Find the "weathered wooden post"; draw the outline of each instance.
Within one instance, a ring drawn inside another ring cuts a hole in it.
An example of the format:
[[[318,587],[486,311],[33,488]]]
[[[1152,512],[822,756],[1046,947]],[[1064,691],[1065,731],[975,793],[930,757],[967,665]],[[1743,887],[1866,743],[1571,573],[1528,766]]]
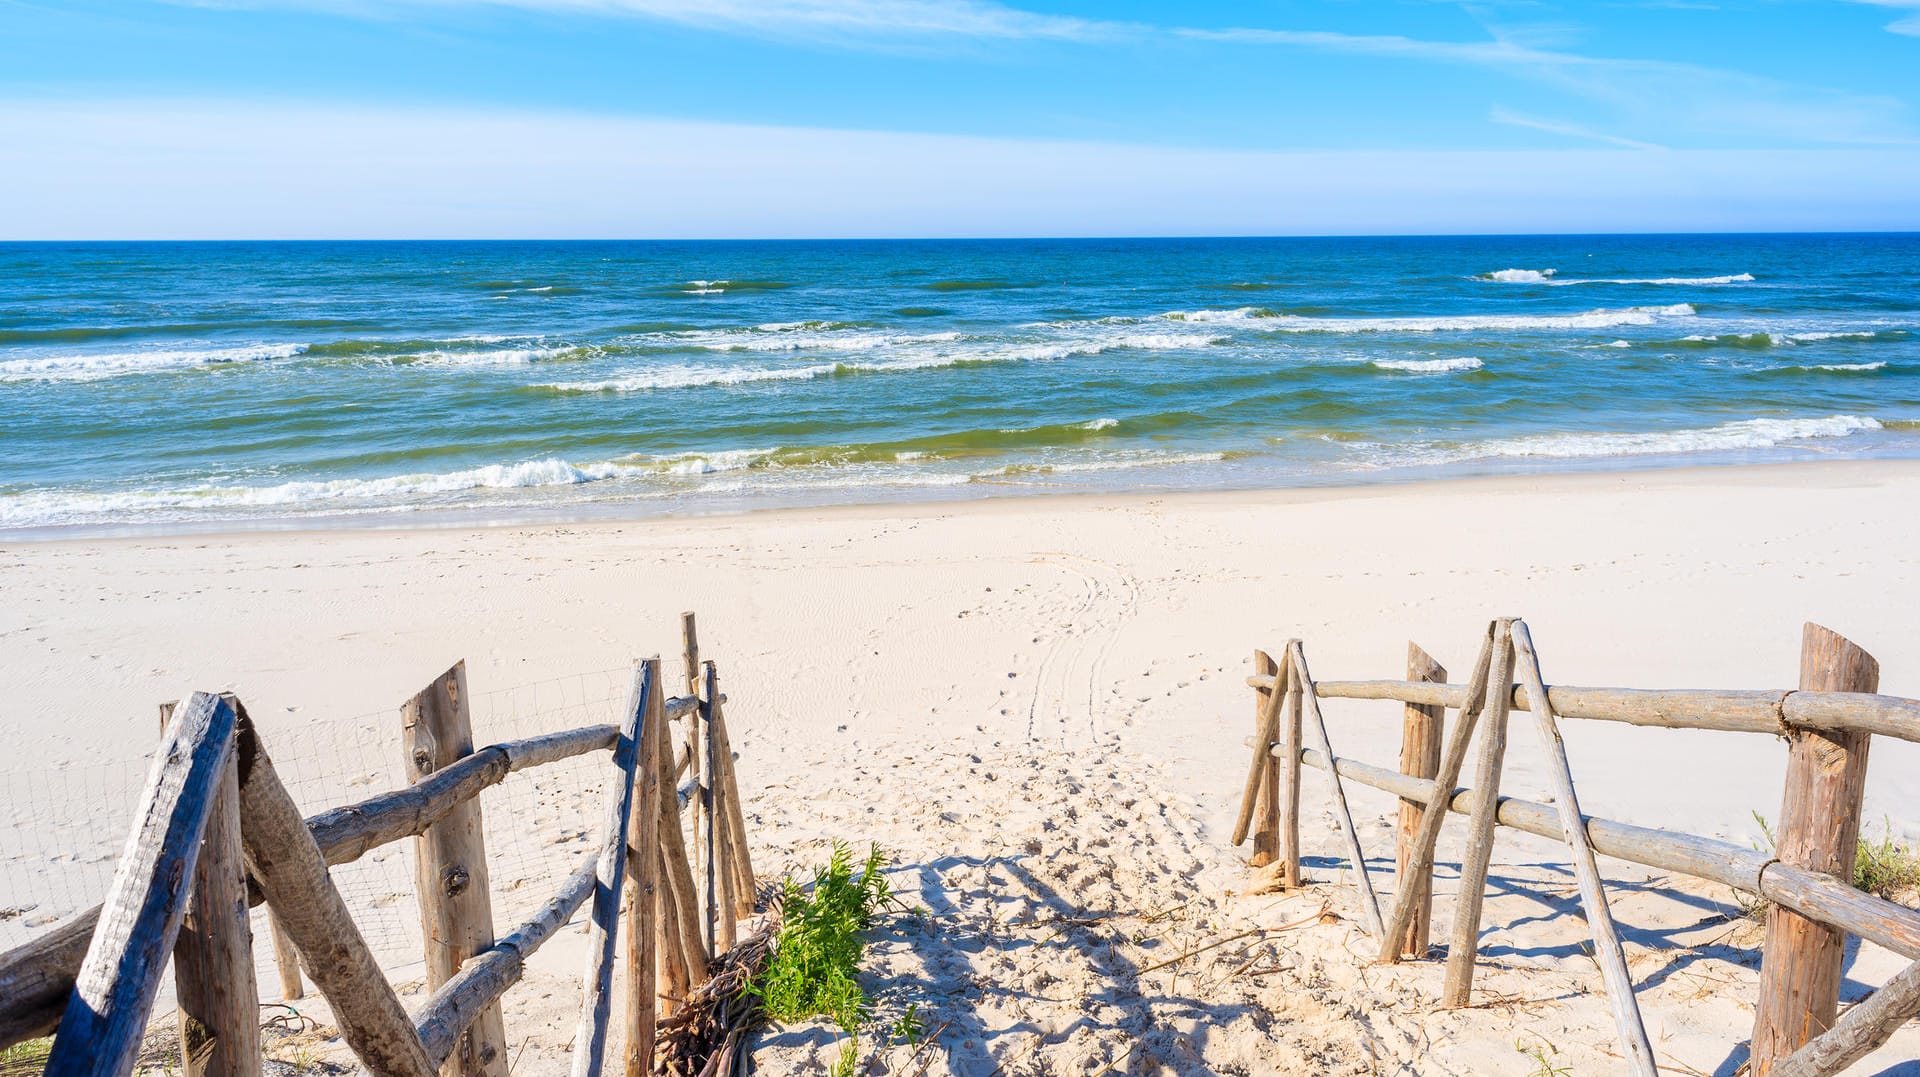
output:
[[[657,689],[643,701],[634,756],[623,854],[629,869],[626,875],[625,954],[626,985],[624,1074],[628,1077],[643,1077],[652,1071],[657,1021],[657,979],[655,945],[661,883],[657,836],[661,784],[672,785],[671,770],[662,771],[657,746],[669,738],[663,706],[657,706],[660,662],[656,657],[643,666],[644,677]],[[577,1065],[574,1077],[584,1077]]]
[[[1303,883],[1300,868],[1300,828],[1301,768],[1303,691],[1295,676],[1292,663],[1287,662],[1276,685],[1276,691],[1285,691],[1278,723],[1279,740],[1283,748],[1280,764],[1276,802],[1278,811],[1278,883],[1285,888],[1299,888]],[[1290,653],[1298,640],[1288,640],[1282,653]]]
[[[1777,833],[1776,855],[1785,864],[1829,874],[1850,883],[1858,840],[1871,734],[1860,732],[1835,732],[1798,729],[1789,733],[1787,774]],[[1751,1051],[1751,1071],[1754,1077],[1765,1077],[1775,1063],[1833,1026],[1836,1017],[1846,934],[1776,903],[1768,908],[1760,986]],[[1804,626],[1799,687],[1802,691],[1877,692],[1880,667],[1871,655],[1829,629],[1810,623]]]
[[[1463,860],[1443,986],[1442,1005],[1449,1008],[1463,1007],[1469,1002],[1476,961],[1482,907],[1492,851],[1513,686],[1512,618],[1502,618],[1495,622],[1491,665],[1486,684],[1486,708],[1482,730],[1481,752],[1476,765],[1473,806]]]
[[[704,665],[704,697],[699,704],[706,713],[703,719],[708,725],[706,772],[709,776],[710,799],[706,819],[711,847],[709,863],[709,886],[713,888],[712,906],[716,922],[716,956],[732,949],[736,942],[739,900],[736,892],[738,852],[733,848],[731,789],[719,776],[725,773],[720,756],[723,738],[712,735],[715,728],[711,715],[718,712],[720,689],[715,666],[709,662]]]
[[[711,772],[707,755],[708,733],[701,707],[696,706],[687,716],[688,733],[687,740],[689,764],[693,793],[689,806],[692,832],[694,836],[692,871],[697,890],[697,910],[708,952],[713,953],[715,940],[714,873],[709,818],[711,811]],[[693,611],[684,611],[681,616],[683,643],[684,680],[688,697],[698,700],[702,681],[696,620]]]
[[[437,990],[457,973],[465,961],[489,949],[495,941],[479,798],[464,799],[415,840],[416,881],[429,990]],[[464,664],[461,660],[401,707],[403,738],[409,784],[415,784],[474,751],[470,707]],[[441,1070],[445,1077],[508,1077],[508,1057],[501,1009],[497,1003],[484,1010],[462,1038]]]
[[[256,1077],[261,1071],[258,1000],[244,858],[240,835],[236,764],[229,759],[204,830],[186,911],[173,951],[183,1072],[189,1077]],[[177,706],[168,702],[159,708],[163,733]]]
[[[706,700],[708,731],[714,742],[712,756],[715,766],[713,781],[722,791],[721,800],[725,810],[721,817],[727,828],[727,846],[732,856],[730,867],[734,874],[733,889],[736,904],[734,914],[737,919],[749,916],[754,912],[757,889],[744,820],[744,815],[723,708],[723,697],[718,688],[717,673],[713,662],[704,662],[711,692]]]
[[[218,697],[196,692],[169,722],[134,816],[133,830],[120,861],[43,1071],[51,1077],[123,1077],[132,1070],[163,971],[178,936],[187,905],[187,890],[202,852],[202,837],[233,755],[236,719],[232,706]]]
[[[1257,783],[1253,815],[1253,845],[1250,862],[1256,869],[1272,863],[1279,857],[1280,833],[1279,807],[1280,785],[1280,765],[1271,755],[1272,744],[1255,742],[1255,753],[1261,765],[1261,776]],[[1256,688],[1254,711],[1256,741],[1262,732],[1273,696],[1282,687],[1277,677],[1274,688]],[[1255,650],[1253,657],[1253,671],[1255,675],[1276,676],[1280,666],[1263,650]]]
[[[1396,886],[1400,900],[1411,902],[1413,910],[1400,952],[1415,959],[1424,958],[1429,951],[1432,898],[1431,863],[1425,872],[1412,871],[1417,840],[1425,808],[1420,804],[1402,798],[1399,807],[1397,831]],[[1404,704],[1400,772],[1429,782],[1438,774],[1443,739],[1445,707],[1441,705]],[[1407,680],[1446,684],[1448,671],[1416,644],[1408,642]]]
[[[620,925],[620,905],[632,857],[629,845],[635,818],[651,823],[658,793],[646,783],[658,781],[658,768],[649,764],[655,757],[655,724],[646,720],[653,696],[660,692],[658,658],[637,665],[630,695],[622,716],[605,816],[606,831],[598,858],[589,925],[589,938],[580,1017],[574,1036],[570,1073],[575,1077],[599,1077],[603,1067],[610,1013],[615,951]],[[643,952],[636,962],[635,946],[651,946],[651,936],[629,934],[627,954],[629,1003],[627,1051],[630,1065],[635,1052],[645,1051],[650,1062],[653,1035],[651,955]],[[628,912],[628,930],[632,931],[636,905],[644,913],[651,888],[643,886]],[[642,1028],[636,1030],[634,996],[644,991],[646,1020]]]

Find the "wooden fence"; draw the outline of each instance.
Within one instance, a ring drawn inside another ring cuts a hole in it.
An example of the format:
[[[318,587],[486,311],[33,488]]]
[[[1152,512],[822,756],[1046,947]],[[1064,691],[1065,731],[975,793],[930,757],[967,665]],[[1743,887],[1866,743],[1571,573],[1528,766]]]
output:
[[[602,1073],[612,1017],[614,961],[624,943],[626,1077],[654,1072],[655,1022],[706,977],[708,962],[734,945],[737,921],[753,914],[756,892],[716,667],[700,660],[694,615],[682,615],[686,695],[668,698],[658,657],[637,663],[619,725],[588,726],[474,749],[464,663],[455,665],[400,709],[409,786],[302,819],[238,698],[204,692],[162,707],[163,736],[104,905],[0,957],[0,1048],[53,1031],[47,1075],[126,1075],[134,1066],[166,962],[175,967],[183,1070],[192,1077],[258,1077],[262,1068],[249,908],[266,903],[282,987],[289,998],[303,993],[302,969],[327,999],[343,1040],[375,1077],[507,1077],[508,1061],[499,998],[523,976],[526,959],[586,905],[591,942],[571,1065],[576,1077]],[[611,749],[601,849],[526,923],[495,937],[478,794],[513,773]],[[412,836],[430,998],[410,1017],[389,984],[329,876],[329,869]],[[683,834],[682,805],[693,812],[692,860]],[[685,720],[680,748],[669,723]]]
[[[1756,893],[1769,902],[1750,1062],[1753,1077],[1815,1077],[1836,1072],[1874,1049],[1920,1008],[1920,912],[1862,892],[1851,884],[1872,736],[1920,741],[1920,701],[1878,695],[1878,663],[1854,644],[1818,625],[1805,626],[1798,689],[1781,691],[1655,691],[1546,685],[1526,624],[1515,618],[1490,623],[1467,685],[1448,685],[1446,670],[1411,643],[1406,680],[1314,681],[1299,640],[1288,641],[1278,662],[1258,651],[1248,684],[1257,691],[1255,749],[1232,842],[1253,841],[1253,863],[1271,870],[1283,885],[1299,886],[1301,766],[1326,770],[1363,920],[1385,963],[1428,954],[1434,848],[1448,812],[1469,816],[1457,909],[1449,940],[1442,1004],[1459,1007],[1469,1001],[1486,879],[1496,825],[1566,842],[1628,1070],[1651,1077],[1657,1070],[1596,864],[1596,853]],[[1766,852],[1698,836],[1581,815],[1558,719],[1590,719],[1656,727],[1765,733],[1787,741],[1788,765],[1776,849]],[[1320,706],[1322,698],[1396,700],[1405,704],[1400,768],[1395,771],[1335,755]],[[1394,901],[1384,915],[1345,799],[1344,780],[1401,797]],[[1499,790],[1510,712],[1531,712],[1546,754],[1555,793],[1551,805],[1504,797]],[[1845,940],[1851,933],[1915,961],[1878,992],[1838,1014]],[[1472,786],[1457,786],[1477,726],[1481,737]],[[1446,710],[1458,715],[1447,730]]]

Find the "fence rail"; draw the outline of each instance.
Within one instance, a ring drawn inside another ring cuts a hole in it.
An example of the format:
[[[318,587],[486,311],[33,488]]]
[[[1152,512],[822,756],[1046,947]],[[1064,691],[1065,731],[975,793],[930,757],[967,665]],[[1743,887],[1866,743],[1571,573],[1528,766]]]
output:
[[[1434,845],[1447,814],[1468,815],[1469,833],[1443,1003],[1459,1007],[1469,1000],[1486,866],[1496,826],[1562,840],[1568,845],[1628,1069],[1652,1077],[1656,1069],[1594,860],[1595,853],[1752,892],[1770,902],[1751,1057],[1753,1077],[1814,1077],[1837,1072],[1884,1041],[1898,1025],[1920,1013],[1920,912],[1856,889],[1850,881],[1865,789],[1867,751],[1873,734],[1920,742],[1920,701],[1875,694],[1879,666],[1871,656],[1831,631],[1809,623],[1804,633],[1800,689],[1778,691],[1639,690],[1546,685],[1524,621],[1500,618],[1489,625],[1469,683],[1447,684],[1445,670],[1410,643],[1408,680],[1314,681],[1298,640],[1289,642],[1279,663],[1258,651],[1247,684],[1256,690],[1255,750],[1232,842],[1253,838],[1253,863],[1268,868],[1283,886],[1298,886],[1300,766],[1329,774],[1334,812],[1347,842],[1360,908],[1386,962],[1427,954]],[[1772,854],[1696,835],[1644,827],[1581,814],[1557,724],[1562,717],[1666,728],[1768,733],[1787,740],[1789,764],[1777,849]],[[1406,704],[1400,771],[1334,754],[1318,704],[1322,698],[1393,700]],[[1343,778],[1401,798],[1395,899],[1384,920],[1344,797]],[[1505,796],[1499,790],[1509,712],[1531,712],[1538,723],[1557,789],[1551,805]],[[1916,963],[1844,1015],[1837,1014],[1841,963],[1847,934],[1870,940]],[[1472,786],[1457,784],[1477,727],[1482,748]],[[1447,709],[1457,714],[1440,751]]]
[[[650,976],[628,977],[629,1030],[642,1033],[704,974],[717,942],[731,943],[737,918],[752,914],[755,886],[714,666],[700,663],[692,614],[682,615],[690,695],[666,699],[657,658],[638,664],[621,726],[594,725],[473,749],[464,663],[449,670],[401,708],[411,785],[301,818],[238,699],[197,692],[183,706],[163,705],[164,737],[107,902],[0,957],[0,1048],[55,1031],[47,1073],[129,1073],[169,954],[180,986],[183,1062],[186,1073],[258,1077],[256,990],[247,906],[266,903],[287,996],[299,997],[301,964],[328,1000],[344,1039],[371,1073],[416,1077],[504,1077],[508,1068],[497,1000],[522,976],[525,960],[590,899],[608,951],[587,970],[585,1017],[575,1047],[576,1073],[599,1074],[603,1061],[590,1045],[604,1044],[619,905],[627,898],[626,945],[629,970],[659,965],[683,971],[676,995],[663,996]],[[495,940],[477,796],[509,775],[611,748],[610,824],[601,857],[571,875],[531,919]],[[416,839],[416,872],[431,996],[415,1017],[406,1015],[327,872],[408,836]],[[703,863],[724,874],[729,886],[706,892],[694,888],[678,812],[684,803],[697,803],[711,824],[695,834]],[[653,914],[635,887],[622,887],[630,863],[658,871],[664,917]],[[652,1070],[652,1036],[630,1037],[625,1065],[629,1077]],[[221,885],[232,898],[221,916],[197,902]],[[687,744],[676,752],[669,722],[688,718]]]

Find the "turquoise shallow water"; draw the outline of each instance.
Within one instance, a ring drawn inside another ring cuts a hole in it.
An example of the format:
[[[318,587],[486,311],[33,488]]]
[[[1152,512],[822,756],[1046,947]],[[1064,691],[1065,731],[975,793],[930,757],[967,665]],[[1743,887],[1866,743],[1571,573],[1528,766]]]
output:
[[[763,505],[1088,489],[1167,489],[1405,480],[1442,474],[1920,454],[1920,235],[1200,240],[696,243],[328,243],[0,245],[0,529],[89,529],[359,519],[436,509],[502,519],[558,513],[693,511]]]

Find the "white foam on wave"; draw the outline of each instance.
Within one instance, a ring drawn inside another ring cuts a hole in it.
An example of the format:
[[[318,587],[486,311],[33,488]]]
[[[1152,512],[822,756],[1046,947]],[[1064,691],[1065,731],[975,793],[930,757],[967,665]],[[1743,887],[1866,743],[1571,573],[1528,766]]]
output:
[[[1077,424],[1079,429],[1091,431],[1097,431],[1111,429],[1119,425],[1119,420],[1104,417]]]
[[[1261,330],[1275,332],[1322,333],[1496,331],[1561,330],[1653,325],[1664,320],[1694,317],[1698,311],[1690,303],[1599,309],[1573,314],[1501,314],[1419,317],[1317,317],[1275,314],[1252,307],[1229,311],[1172,311],[1161,317],[1187,321],[1221,321],[1255,323]]]
[[[1478,357],[1457,357],[1429,360],[1374,360],[1370,365],[1383,370],[1427,374],[1439,374],[1471,371],[1481,369],[1485,365]]]
[[[1761,449],[1801,440],[1843,437],[1856,433],[1883,429],[1881,423],[1869,417],[1836,415],[1827,417],[1790,419],[1760,418],[1732,422],[1713,427],[1637,433],[1575,433],[1540,435],[1476,442],[1462,447],[1457,455],[1466,458],[1545,458],[1564,459]]]
[[[1721,286],[1751,282],[1756,279],[1749,273],[1706,277],[1622,278],[1565,279],[1546,282],[1556,286],[1597,284],[1683,286]]]
[[[135,517],[160,513],[285,507],[338,502],[366,502],[458,493],[480,489],[505,489],[576,485],[647,472],[647,467],[615,461],[575,465],[555,456],[441,473],[416,473],[385,477],[293,481],[270,486],[219,486],[208,484],[171,490],[96,492],[45,490],[0,497],[0,526],[33,526],[87,519]]]
[[[664,366],[596,380],[549,383],[540,387],[567,393],[631,392],[803,380],[850,374],[895,373],[1007,362],[1045,362],[1121,349],[1172,350],[1219,342],[1228,339],[1217,335],[1119,333],[1085,340],[1056,343],[1008,344],[985,348],[951,350],[926,347],[961,337],[956,333],[918,338],[914,343],[922,346],[902,348],[902,358],[818,363],[803,366],[727,368],[692,365]],[[767,351],[788,349],[757,348],[752,350]]]
[[[1549,283],[1558,271],[1552,268],[1539,270],[1508,268],[1483,275],[1482,279],[1506,283],[1526,283],[1530,284]]]
[[[205,349],[153,350],[108,353],[72,354],[0,360],[0,381],[89,381],[120,376],[288,358],[303,354],[310,345],[299,344],[264,344]]]
[[[1559,286],[1570,286],[1600,284],[1666,286],[1721,286],[1752,282],[1756,278],[1750,273],[1697,277],[1622,278],[1559,278],[1555,269],[1549,268],[1543,270],[1505,269],[1481,275],[1478,279],[1495,282]]]
[[[1786,370],[1836,372],[1846,373],[1857,372],[1872,372],[1885,369],[1888,365],[1886,361],[1845,364],[1820,364],[1780,368]]]
[[[523,366],[582,350],[574,345],[496,349],[473,351],[439,351],[422,353],[397,358],[422,365],[456,367]]]

